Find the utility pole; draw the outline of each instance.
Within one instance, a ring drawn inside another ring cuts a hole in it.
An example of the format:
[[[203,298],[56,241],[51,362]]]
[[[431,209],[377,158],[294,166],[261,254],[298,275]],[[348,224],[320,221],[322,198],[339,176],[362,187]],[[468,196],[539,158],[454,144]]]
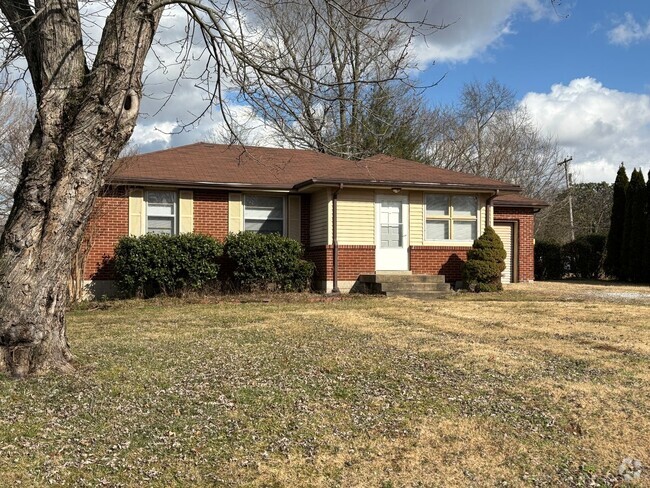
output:
[[[569,164],[572,160],[572,157],[569,157],[558,163],[558,166],[564,166],[566,183],[568,192],[569,206],[570,219],[571,239],[572,241],[575,240],[574,222],[573,215],[572,201],[571,186],[571,176],[569,172]]]

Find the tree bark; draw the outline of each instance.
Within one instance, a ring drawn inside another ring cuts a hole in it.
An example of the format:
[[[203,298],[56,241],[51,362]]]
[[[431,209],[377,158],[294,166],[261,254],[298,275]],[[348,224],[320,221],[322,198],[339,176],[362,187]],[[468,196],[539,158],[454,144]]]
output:
[[[162,11],[149,12],[147,3],[131,0],[118,0],[107,20],[92,70],[87,69],[83,49],[77,0],[46,0],[35,5],[39,15],[33,16],[26,42],[37,46],[35,55],[24,49],[37,96],[38,114],[11,211],[0,244],[0,368],[17,377],[54,370],[66,372],[72,369],[72,357],[66,336],[65,311],[69,297],[68,282],[72,261],[80,246],[96,197],[111,166],[130,137],[136,122],[141,94],[142,68]],[[9,20],[13,18],[9,9],[15,2],[0,0],[0,6]],[[25,30],[22,21],[11,28]]]

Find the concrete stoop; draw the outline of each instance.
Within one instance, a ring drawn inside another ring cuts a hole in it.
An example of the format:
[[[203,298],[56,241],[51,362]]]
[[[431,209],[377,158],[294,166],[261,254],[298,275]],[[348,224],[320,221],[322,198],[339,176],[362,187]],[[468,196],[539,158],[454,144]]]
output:
[[[374,274],[361,275],[358,279],[358,286],[356,291],[363,293],[405,297],[426,300],[442,297],[451,293],[450,285],[446,283],[444,275],[434,275],[412,274],[410,272],[398,273],[391,272],[391,273],[378,272]]]

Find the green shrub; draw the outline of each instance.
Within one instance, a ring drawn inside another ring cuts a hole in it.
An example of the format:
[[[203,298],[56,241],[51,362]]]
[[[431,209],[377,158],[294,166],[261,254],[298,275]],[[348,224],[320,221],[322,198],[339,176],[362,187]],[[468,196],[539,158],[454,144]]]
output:
[[[539,241],[535,243],[534,251],[535,263],[535,280],[559,280],[564,276],[565,270],[562,252],[562,245],[558,243],[550,241]]]
[[[569,273],[575,277],[582,279],[598,279],[604,275],[603,265],[606,242],[606,236],[594,234],[579,237],[575,240],[566,244],[562,247],[563,260]]]
[[[115,259],[116,283],[118,290],[122,295],[130,297],[135,296],[148,297],[161,293],[172,294],[189,289],[197,291],[216,284],[223,248],[221,244],[211,237],[198,234],[184,234],[173,236],[148,234],[140,237],[123,237],[115,248]]]
[[[224,241],[224,250],[225,260],[224,265],[226,277],[234,291],[247,291],[275,289],[281,291],[302,291],[309,288],[315,267],[313,263],[303,260],[303,249],[301,244],[297,241],[274,234],[261,234],[249,232],[234,234],[229,234]]]
[[[463,279],[466,287],[472,291],[481,292],[502,291],[501,274],[506,267],[505,263],[506,253],[502,241],[496,233],[491,227],[487,227],[482,236],[475,240],[472,247],[468,252],[468,258],[463,267]]]

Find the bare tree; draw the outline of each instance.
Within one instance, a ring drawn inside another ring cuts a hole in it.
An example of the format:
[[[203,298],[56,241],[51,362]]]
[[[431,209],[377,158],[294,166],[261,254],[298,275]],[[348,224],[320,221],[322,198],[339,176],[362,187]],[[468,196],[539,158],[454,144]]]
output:
[[[22,159],[28,144],[29,134],[33,124],[33,112],[26,101],[15,95],[12,91],[0,89],[0,233],[13,203],[13,195],[19,178]]]
[[[477,82],[465,85],[458,106],[438,109],[432,112],[428,141],[422,158],[429,164],[520,184],[527,195],[543,198],[549,198],[556,194],[562,183],[563,173],[557,165],[559,155],[556,141],[542,135],[535,125],[524,107],[517,104],[514,93],[503,85],[493,80],[484,85]]]
[[[153,41],[165,6],[179,5],[193,21],[179,45],[181,61],[191,59],[193,53],[186,47],[199,39],[210,58],[201,81],[211,102],[220,104],[224,77],[244,73],[256,79],[273,80],[277,78],[293,86],[298,81],[313,84],[309,94],[327,101],[337,89],[358,90],[360,77],[355,75],[341,83],[322,78],[318,72],[304,78],[298,75],[310,67],[299,65],[279,65],[265,56],[267,50],[275,50],[277,59],[288,59],[293,46],[267,42],[263,27],[246,25],[253,12],[274,6],[276,2],[257,2],[250,0],[115,0],[104,5],[107,16],[101,23],[101,37],[94,43],[84,36],[81,5],[74,0],[0,0],[0,25],[10,28],[1,35],[24,57],[36,103],[36,121],[23,162],[14,202],[0,242],[0,356],[0,366],[15,377],[50,370],[66,371],[71,369],[71,354],[66,337],[65,312],[69,297],[68,282],[73,258],[79,250],[97,196],[113,163],[131,136],[137,118],[143,86],[142,79],[145,60]],[[392,10],[380,14],[350,11],[345,3],[334,0],[311,0],[303,16],[318,23],[336,20],[340,29],[370,19],[379,22],[376,29],[390,31],[393,25],[410,25],[397,19],[405,3],[395,0]],[[350,37],[337,36],[334,28],[331,45],[348,53],[350,43],[373,44],[372,32],[358,30]]]
[[[296,0],[291,2],[268,1],[258,16],[258,23],[265,26],[263,33],[265,41],[264,48],[257,53],[261,63],[272,67],[272,71],[286,73],[283,77],[271,76],[245,67],[236,73],[234,80],[240,90],[241,98],[251,105],[259,116],[283,138],[295,147],[308,148],[348,158],[362,158],[361,139],[368,128],[370,100],[377,85],[400,82],[411,88],[409,50],[415,31],[408,23],[385,22],[405,5],[391,0],[350,0],[345,3],[345,10],[335,3],[322,0]],[[440,27],[426,26],[429,31]]]

